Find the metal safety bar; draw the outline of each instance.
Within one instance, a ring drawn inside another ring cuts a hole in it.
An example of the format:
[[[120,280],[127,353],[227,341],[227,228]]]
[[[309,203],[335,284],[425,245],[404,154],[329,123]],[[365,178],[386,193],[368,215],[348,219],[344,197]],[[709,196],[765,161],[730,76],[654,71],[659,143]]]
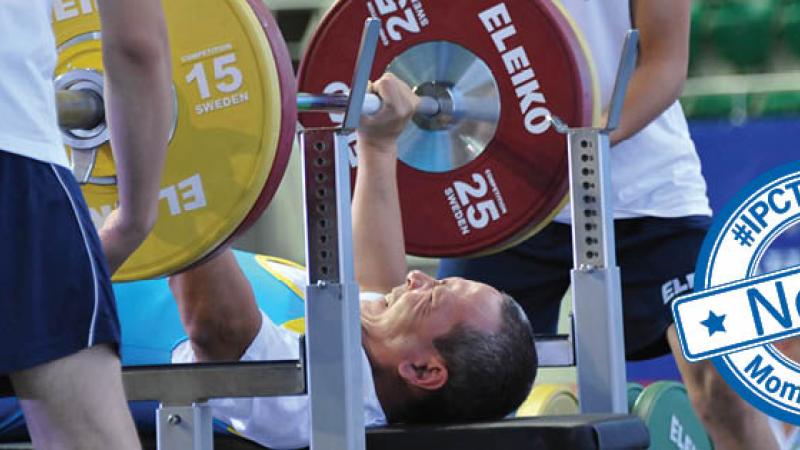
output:
[[[123,369],[123,378],[126,397],[130,400],[156,400],[165,405],[185,405],[212,398],[251,397],[256,393],[260,396],[298,395],[306,393],[304,364],[302,358],[298,360],[253,362],[225,363],[179,364],[168,366],[128,366]],[[301,343],[301,355],[306,351]]]
[[[306,378],[304,359],[304,341],[300,340],[300,359],[295,361],[271,361],[247,363],[205,364],[178,364],[170,366],[153,366],[127,367],[123,369],[123,382],[127,400],[158,400],[159,404],[156,415],[157,450],[213,450],[213,419],[208,399],[216,398],[299,395],[306,393]]]
[[[571,335],[567,334],[562,334],[558,335],[539,335],[535,336],[535,344],[538,362],[538,367],[570,367],[575,365],[575,353],[574,342]]]
[[[166,366],[151,366],[127,367],[123,369],[123,382],[128,400],[156,400],[160,403],[156,413],[157,450],[213,450],[213,419],[208,400],[214,398],[279,396],[304,394],[306,390],[306,378],[304,358],[305,346],[302,338],[299,344],[301,359],[294,361],[271,361],[247,363],[205,364],[181,364]]]

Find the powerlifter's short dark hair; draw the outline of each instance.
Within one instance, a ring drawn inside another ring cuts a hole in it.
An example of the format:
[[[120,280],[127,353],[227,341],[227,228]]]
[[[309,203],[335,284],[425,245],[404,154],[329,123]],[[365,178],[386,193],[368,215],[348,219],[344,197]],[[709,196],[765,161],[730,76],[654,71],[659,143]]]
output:
[[[441,355],[448,370],[448,379],[443,387],[431,393],[408,407],[401,421],[419,423],[441,423],[501,419],[517,409],[526,398],[532,387],[538,367],[538,362],[531,325],[524,312],[514,299],[506,293],[502,293],[501,322],[499,329],[492,333],[481,332],[463,324],[456,326],[448,333],[434,340],[434,346]]]

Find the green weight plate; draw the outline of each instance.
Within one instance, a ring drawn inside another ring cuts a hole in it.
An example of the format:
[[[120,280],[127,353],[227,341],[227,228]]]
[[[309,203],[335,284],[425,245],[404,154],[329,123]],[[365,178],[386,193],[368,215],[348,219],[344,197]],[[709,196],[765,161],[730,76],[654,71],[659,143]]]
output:
[[[628,411],[632,411],[635,403],[638,398],[645,388],[639,383],[629,382],[627,386]]]
[[[682,450],[709,450],[713,448],[709,438],[703,426],[693,410],[685,388],[681,383],[661,381],[648,386],[641,394],[636,401],[631,412],[641,418],[649,428],[651,439],[650,449],[657,450],[677,449]]]

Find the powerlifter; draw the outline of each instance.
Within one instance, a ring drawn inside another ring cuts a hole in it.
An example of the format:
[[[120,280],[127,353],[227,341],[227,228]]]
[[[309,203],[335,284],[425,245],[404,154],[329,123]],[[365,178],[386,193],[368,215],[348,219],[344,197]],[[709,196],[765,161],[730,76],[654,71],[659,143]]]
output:
[[[386,75],[372,85],[385,103],[378,115],[363,118],[359,133],[359,165],[353,202],[353,228],[355,271],[362,294],[361,310],[365,419],[367,427],[393,423],[440,423],[503,418],[518,407],[531,389],[537,366],[532,329],[519,305],[510,297],[485,284],[458,278],[434,279],[418,271],[407,272],[396,176],[396,141],[411,116],[418,97],[393,75]],[[277,326],[257,308],[250,280],[245,277],[231,251],[227,251],[202,266],[171,277],[170,284],[190,341],[176,348],[172,360],[179,363],[236,360],[277,360],[298,358],[298,335]],[[220,399],[210,401],[214,416],[233,426],[239,433],[271,448],[295,448],[309,445],[309,416],[307,396],[293,397]]]

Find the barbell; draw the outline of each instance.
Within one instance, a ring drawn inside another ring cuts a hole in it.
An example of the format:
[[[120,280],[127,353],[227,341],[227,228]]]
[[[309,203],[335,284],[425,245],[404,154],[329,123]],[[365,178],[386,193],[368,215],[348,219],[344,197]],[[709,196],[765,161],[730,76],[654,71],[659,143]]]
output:
[[[365,18],[378,16],[382,21],[381,39],[371,75],[374,80],[388,70],[410,85],[420,97],[420,107],[399,140],[398,179],[408,253],[426,256],[468,256],[498,251],[527,238],[546,225],[565,203],[568,188],[566,144],[546,119],[552,112],[574,126],[591,125],[599,116],[596,82],[582,39],[565,11],[548,0],[479,0],[462,3],[456,11],[448,0],[340,0],[328,11],[312,39],[295,80],[288,50],[274,19],[261,0],[165,0],[163,4],[172,49],[175,114],[160,198],[159,218],[151,235],[116,274],[117,281],[158,277],[179,271],[214,253],[252,225],[268,205],[285,172],[298,120],[306,127],[338,126],[348,98],[350,80]],[[104,119],[99,18],[91,2],[54,1],[53,20],[59,55],[56,78],[59,119],[76,176],[80,182],[95,224],[99,226],[116,205],[115,172]],[[380,110],[380,98],[370,95],[362,108],[368,114]],[[354,134],[349,138],[352,168],[358,167]]]

